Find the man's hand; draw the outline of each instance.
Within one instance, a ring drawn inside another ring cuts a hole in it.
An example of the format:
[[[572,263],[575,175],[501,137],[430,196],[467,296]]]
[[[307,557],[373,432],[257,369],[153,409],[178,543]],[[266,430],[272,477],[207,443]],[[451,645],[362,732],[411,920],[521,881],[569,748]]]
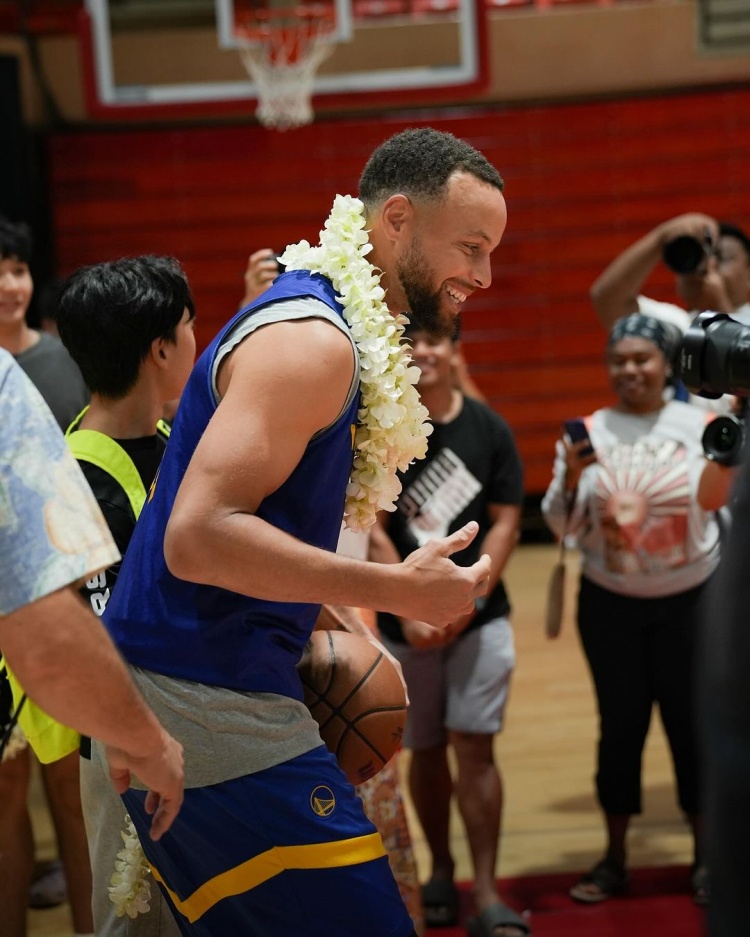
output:
[[[110,776],[117,792],[121,794],[128,790],[133,774],[149,789],[145,804],[146,811],[153,816],[150,834],[153,840],[157,840],[169,829],[182,804],[184,787],[183,747],[161,728],[160,747],[146,755],[132,756],[119,749],[107,747],[106,752]]]
[[[401,619],[402,632],[405,639],[410,646],[420,650],[445,646],[451,642],[452,638],[449,632],[450,626],[446,628],[437,628],[425,622],[411,619]]]
[[[336,630],[348,632],[363,638],[376,647],[393,665],[398,675],[405,693],[407,706],[409,702],[407,685],[403,673],[401,664],[380,641],[378,635],[365,622],[356,609],[348,606],[341,606],[323,605],[315,625],[315,630]]]
[[[264,248],[250,255],[244,275],[245,295],[239,308],[243,308],[254,300],[266,290],[274,281],[279,273],[278,265],[274,251],[269,248]]]
[[[658,229],[659,239],[662,246],[681,236],[692,236],[703,243],[708,235],[713,245],[717,244],[719,236],[719,226],[717,220],[703,213],[692,212],[677,216],[663,223]]]
[[[472,567],[459,567],[450,559],[451,555],[464,549],[474,540],[479,529],[476,522],[471,522],[448,537],[432,540],[408,556],[402,565],[411,575],[413,586],[408,593],[408,608],[401,612],[402,617],[428,622],[434,626],[443,627],[459,619],[473,611],[475,599],[487,593],[491,562],[490,557],[485,554]]]

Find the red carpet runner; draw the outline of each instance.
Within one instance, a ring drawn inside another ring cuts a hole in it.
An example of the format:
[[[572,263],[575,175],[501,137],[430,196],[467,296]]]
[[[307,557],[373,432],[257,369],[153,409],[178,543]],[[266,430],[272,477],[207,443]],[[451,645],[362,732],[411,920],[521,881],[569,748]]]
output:
[[[526,916],[532,928],[533,937],[706,937],[704,911],[693,904],[688,885],[689,869],[685,867],[644,868],[631,871],[631,885],[627,893],[598,905],[580,905],[568,897],[568,890],[578,878],[572,873],[500,879],[501,894],[508,905]],[[450,928],[428,929],[424,937],[465,937],[464,926]],[[473,914],[469,887],[461,884],[461,925]]]

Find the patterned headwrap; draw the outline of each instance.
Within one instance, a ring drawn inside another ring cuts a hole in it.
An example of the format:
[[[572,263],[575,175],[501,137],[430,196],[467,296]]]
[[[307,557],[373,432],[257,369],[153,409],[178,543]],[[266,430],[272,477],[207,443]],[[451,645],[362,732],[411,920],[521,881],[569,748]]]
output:
[[[673,324],[639,313],[634,313],[617,320],[612,327],[608,341],[608,348],[625,338],[632,337],[643,338],[652,342],[661,350],[667,361],[671,363],[674,359],[681,343],[682,337],[678,328]]]

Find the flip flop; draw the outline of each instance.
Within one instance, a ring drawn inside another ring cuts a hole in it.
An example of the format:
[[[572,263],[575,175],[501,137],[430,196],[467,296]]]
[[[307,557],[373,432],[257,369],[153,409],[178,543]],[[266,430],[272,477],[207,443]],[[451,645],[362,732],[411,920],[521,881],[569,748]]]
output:
[[[67,884],[62,864],[58,859],[49,863],[39,876],[32,884],[28,894],[28,907],[35,909],[44,909],[56,907],[63,903],[67,900]]]
[[[708,868],[704,865],[696,864],[692,867],[690,882],[693,900],[696,905],[703,907],[709,906],[710,901],[710,876]]]
[[[467,931],[470,937],[496,937],[497,928],[515,928],[519,934],[531,935],[531,927],[524,918],[502,902],[498,901],[485,908],[475,917],[467,921]]]
[[[628,875],[624,867],[613,859],[606,857],[601,860],[572,887],[569,893],[572,898],[580,903],[595,904],[606,900],[615,895],[625,891],[629,883]],[[596,891],[589,890],[589,886],[594,886]]]
[[[459,900],[458,890],[452,881],[432,879],[421,887],[421,893],[425,923],[428,928],[452,927],[458,923]]]

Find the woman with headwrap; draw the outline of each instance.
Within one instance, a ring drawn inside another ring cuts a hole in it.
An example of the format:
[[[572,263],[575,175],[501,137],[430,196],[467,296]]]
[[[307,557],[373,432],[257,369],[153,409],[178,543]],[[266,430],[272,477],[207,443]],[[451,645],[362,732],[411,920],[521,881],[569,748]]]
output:
[[[715,416],[687,403],[668,399],[665,390],[679,339],[669,325],[651,317],[635,313],[617,321],[611,330],[605,359],[616,403],[584,418],[594,452],[585,456],[586,440],[574,444],[567,437],[558,442],[553,478],[541,506],[547,523],[558,536],[574,535],[581,552],[582,571],[578,604],[578,628],[597,696],[600,724],[596,784],[598,800],[605,816],[608,839],[606,855],[571,890],[571,897],[585,903],[598,903],[627,888],[626,835],[631,816],[641,813],[641,759],[654,704],[658,704],[674,762],[679,802],[693,830],[695,846],[692,886],[695,901],[705,903],[708,897],[707,873],[701,858],[701,811],[697,745],[693,722],[693,661],[700,599],[719,559],[719,529],[714,511],[725,495],[727,469],[706,462],[700,442],[706,423]]]

